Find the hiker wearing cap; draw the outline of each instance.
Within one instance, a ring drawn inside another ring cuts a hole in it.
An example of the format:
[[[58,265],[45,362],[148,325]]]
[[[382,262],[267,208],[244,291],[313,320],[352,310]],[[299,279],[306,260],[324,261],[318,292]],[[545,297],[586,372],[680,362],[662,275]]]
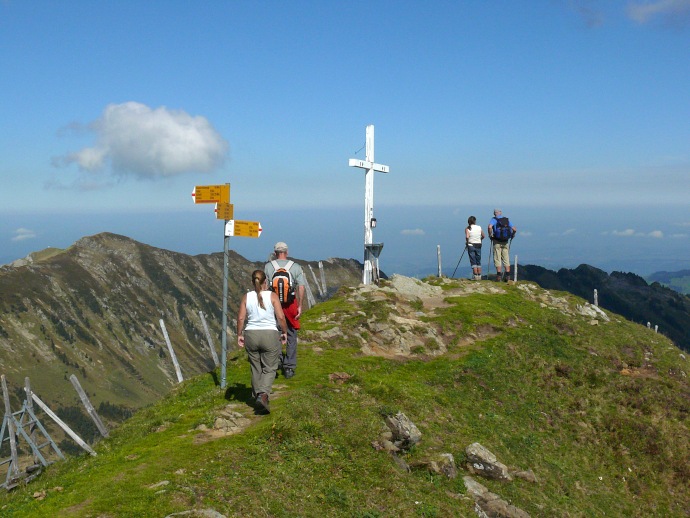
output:
[[[510,277],[510,243],[516,234],[516,227],[512,225],[509,219],[502,215],[501,209],[494,209],[494,216],[490,221],[488,228],[488,232],[492,242],[492,249],[494,257],[494,264],[496,268],[496,281],[502,281],[507,282]]]
[[[468,255],[473,274],[473,280],[481,280],[481,252],[482,240],[485,239],[485,234],[482,228],[478,225],[476,225],[476,217],[471,215],[468,219],[468,225],[465,230],[466,244],[468,252]]]
[[[297,364],[297,332],[300,328],[300,319],[305,291],[305,278],[301,266],[288,258],[288,245],[283,242],[277,242],[274,247],[274,258],[265,264],[264,271],[269,281],[269,288],[278,293],[282,308],[287,321],[287,341],[286,350],[282,359],[282,369],[284,377],[289,378],[294,377]]]
[[[253,270],[251,280],[254,289],[243,296],[238,311],[237,324],[238,346],[246,350],[251,372],[252,397],[254,398],[257,411],[261,413],[269,413],[269,397],[279,364],[282,351],[282,345],[287,339],[287,323],[277,294],[268,290],[268,284],[266,274],[261,270]]]

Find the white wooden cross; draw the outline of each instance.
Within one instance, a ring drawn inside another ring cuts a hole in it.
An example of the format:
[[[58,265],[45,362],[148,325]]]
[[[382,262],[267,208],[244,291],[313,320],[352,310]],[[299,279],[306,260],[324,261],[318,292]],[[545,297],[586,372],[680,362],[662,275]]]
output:
[[[374,245],[373,240],[373,227],[375,223],[373,216],[373,193],[374,171],[385,173],[389,173],[389,167],[385,165],[374,163],[374,126],[369,124],[366,128],[366,160],[349,159],[349,166],[361,168],[366,170],[365,177],[365,201],[364,224],[365,233],[364,236],[364,261],[363,284],[371,284],[374,271],[378,279],[378,256],[383,244]]]

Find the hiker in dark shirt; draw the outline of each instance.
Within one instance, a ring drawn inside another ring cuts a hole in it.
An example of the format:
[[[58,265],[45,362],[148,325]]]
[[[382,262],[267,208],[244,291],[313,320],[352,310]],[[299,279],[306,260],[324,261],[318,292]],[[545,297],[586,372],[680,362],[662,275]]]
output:
[[[510,243],[516,234],[516,227],[512,225],[509,218],[503,216],[501,209],[494,209],[494,216],[491,220],[488,226],[488,232],[492,242],[494,260],[494,264],[496,268],[496,281],[502,281],[507,282],[510,277]]]

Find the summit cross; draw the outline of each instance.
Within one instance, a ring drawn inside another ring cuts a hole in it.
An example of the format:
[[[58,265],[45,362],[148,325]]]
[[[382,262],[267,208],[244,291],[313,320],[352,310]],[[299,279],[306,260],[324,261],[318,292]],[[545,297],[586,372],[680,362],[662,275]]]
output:
[[[374,160],[374,126],[369,124],[366,128],[366,156],[365,160],[349,159],[349,166],[353,167],[357,167],[365,170],[365,200],[364,223],[364,256],[363,285],[371,284],[374,279],[378,284],[378,257],[383,246],[383,243],[377,244],[373,243],[373,229],[376,224],[376,220],[373,216],[373,195],[374,173],[376,171],[384,173],[389,173],[389,166],[375,163]]]

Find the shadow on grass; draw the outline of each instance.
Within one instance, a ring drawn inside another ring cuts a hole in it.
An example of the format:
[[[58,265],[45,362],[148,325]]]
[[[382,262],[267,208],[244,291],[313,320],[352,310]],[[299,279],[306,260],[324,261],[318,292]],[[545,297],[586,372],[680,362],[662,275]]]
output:
[[[225,395],[225,400],[232,401],[243,402],[249,405],[249,406],[253,406],[252,392],[251,388],[245,384],[241,383],[235,383],[234,385],[230,385],[226,388]]]

